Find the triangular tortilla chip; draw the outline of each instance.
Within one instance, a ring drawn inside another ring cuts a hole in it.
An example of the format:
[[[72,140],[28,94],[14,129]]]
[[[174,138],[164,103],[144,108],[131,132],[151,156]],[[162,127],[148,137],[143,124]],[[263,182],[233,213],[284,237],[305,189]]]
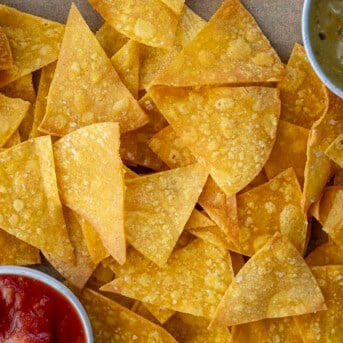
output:
[[[136,100],[138,98],[139,82],[140,56],[140,47],[138,43],[132,40],[130,40],[111,58],[111,62],[118,74],[120,78],[123,83],[128,89]]]
[[[156,318],[158,322],[162,324],[166,322],[175,312],[175,311],[170,309],[152,305],[148,303],[144,303],[143,305],[147,308],[150,313]]]
[[[115,342],[124,343],[137,341],[138,342],[177,343],[169,333],[159,326],[152,323],[117,303],[90,289],[87,288],[78,296],[87,313],[92,324],[94,338],[96,342],[107,342],[113,338]]]
[[[241,194],[246,192],[263,184],[269,181],[268,180],[268,179],[265,172],[265,169],[263,169],[248,185],[239,192]]]
[[[6,35],[2,30],[0,27],[0,70],[7,70],[12,68],[13,66],[13,59],[11,49]]]
[[[26,115],[30,106],[29,102],[20,99],[16,99],[10,98],[5,96],[0,93],[0,147],[4,146],[5,144],[16,131],[22,121]]]
[[[304,178],[305,178],[303,194],[303,208],[306,212],[310,206],[320,198],[321,193],[329,178],[331,173],[331,161],[325,154],[326,150],[335,139],[343,130],[343,100],[330,92],[329,95],[330,104],[327,112],[321,119],[317,121],[311,129],[310,132],[307,149],[307,162],[306,162]]]
[[[15,237],[0,229],[0,265],[29,265],[40,264],[41,260],[39,250]]]
[[[286,68],[286,76],[279,82],[278,87],[280,94],[282,106],[281,115],[281,119],[291,123],[305,128],[310,129],[314,123],[322,116],[327,109],[329,101],[328,96],[328,92],[325,86],[318,77],[312,67],[306,55],[305,49],[301,45],[296,43]]]
[[[301,205],[301,189],[293,169],[291,168],[278,175],[267,183],[237,196],[238,215],[239,225],[239,236],[236,245],[239,252],[244,255],[251,256],[259,250],[276,232],[280,232],[290,240],[298,250],[300,254],[304,254],[306,249],[308,224],[306,214],[303,213]]]
[[[185,226],[185,229],[192,229],[197,228],[210,227],[216,224],[208,217],[206,215],[195,209],[194,209],[188,221]]]
[[[182,11],[184,6],[185,0],[159,0],[163,3],[169,7],[175,14],[180,15]]]
[[[343,249],[331,241],[323,244],[319,246],[314,250],[306,257],[306,261],[309,266],[316,266],[339,265],[343,265]]]
[[[126,180],[125,216],[125,225],[128,242],[145,256],[153,261],[161,267],[166,263],[180,236],[192,212],[208,176],[208,172],[201,165],[195,164],[190,166],[141,177],[136,179]]]
[[[226,87],[195,90],[161,87],[152,88],[149,93],[164,116],[184,143],[192,152],[199,162],[204,163],[210,168],[211,175],[216,182],[229,197],[238,192],[253,180],[262,169],[269,156],[275,140],[280,108],[280,102],[277,89],[258,87],[238,87],[230,88]]]
[[[144,4],[139,4],[134,0],[88,0],[94,8],[111,26],[124,35],[138,42],[151,46],[166,49],[172,47],[175,37],[175,32],[177,27],[179,15],[174,12],[160,0],[145,0]]]
[[[141,302],[136,300],[134,303],[134,304],[131,309],[131,311],[132,311],[143,317],[153,323],[160,325],[159,321],[155,318],[153,314],[149,311],[145,305],[146,303]],[[174,313],[176,312],[174,311],[173,311]]]
[[[302,185],[304,180],[304,173],[306,161],[307,142],[308,140],[309,130],[299,126],[280,120],[278,128],[276,141],[270,156],[265,166],[265,171],[269,179],[274,177],[283,171],[291,167],[293,168],[298,178],[300,184]]]
[[[74,262],[73,248],[70,243],[63,216],[62,209],[58,194],[51,141],[50,137],[46,136],[22,143],[0,154],[0,227],[4,230],[22,240],[50,254],[57,260],[67,262]]]
[[[120,263],[124,263],[126,247],[124,232],[124,216],[123,212],[124,200],[124,189],[122,165],[119,154],[119,125],[115,123],[98,123],[78,130],[62,138],[54,144],[54,150],[57,178],[62,202],[92,224],[99,234],[103,244],[111,255]]]
[[[21,143],[20,135],[18,131],[17,129],[7,141],[3,148],[8,148],[13,147],[13,146]]]
[[[47,259],[58,272],[73,285],[80,289],[82,289],[85,285],[95,269],[97,265],[92,260],[89,253],[83,236],[81,227],[74,213],[67,208],[63,208],[64,216],[72,245],[74,248],[76,260],[75,263],[64,263],[59,260],[57,260],[52,256],[43,253]]]
[[[41,131],[58,136],[62,136],[81,127],[98,122],[114,121],[120,123],[122,132],[132,130],[143,125],[148,121],[146,116],[130,93],[122,83],[108,58],[76,7],[72,5],[54,77],[48,95],[46,114],[39,128]]]
[[[153,81],[151,85],[166,85],[180,87],[235,83],[254,83],[279,81],[284,73],[284,67],[278,56],[267,39],[263,34],[254,19],[238,0],[224,0],[222,5],[204,28],[183,50],[169,67]]]
[[[343,133],[342,133],[335,139],[333,143],[329,146],[325,152],[326,155],[333,161],[342,168],[343,168]]]
[[[240,325],[232,327],[232,342],[239,343],[286,343],[303,343],[300,333],[293,318],[281,318],[279,319],[267,319],[255,322]]]
[[[60,45],[64,32],[64,25],[28,14],[0,4],[0,26],[8,38],[12,52],[13,58],[13,68],[0,72],[0,87],[5,85],[25,75],[33,72],[56,60],[58,56]]]
[[[269,318],[279,318],[304,314],[326,309],[325,301],[315,278],[296,248],[284,237],[277,232],[272,239],[247,262],[237,275],[227,290],[218,307],[211,323],[211,327],[237,325]]]
[[[33,85],[32,78],[32,74],[28,74],[26,75],[2,88],[1,88],[0,92],[9,97],[14,98],[20,98],[31,103],[28,111],[25,117],[19,127],[19,132],[22,140],[24,141],[28,139],[32,129],[34,113],[34,106],[36,99],[36,94]]]
[[[343,314],[342,310],[343,306],[343,289],[342,285],[343,273],[343,266],[328,266],[324,267],[315,267],[311,269],[317,279],[326,301],[327,307],[327,311],[322,311],[315,313],[294,317],[299,329],[304,342],[343,342]]]
[[[159,267],[145,258],[133,249],[129,250],[127,262],[116,273],[118,278],[101,288],[101,290],[118,293],[139,300],[178,311],[208,318],[212,316],[233,277],[230,256],[226,250],[214,246],[199,239],[195,240],[185,247],[174,252],[167,264],[163,267]]]

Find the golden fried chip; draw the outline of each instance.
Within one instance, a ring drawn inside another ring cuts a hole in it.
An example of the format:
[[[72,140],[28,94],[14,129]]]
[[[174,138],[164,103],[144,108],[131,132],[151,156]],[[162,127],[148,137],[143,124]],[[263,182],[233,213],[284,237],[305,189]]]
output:
[[[72,5],[54,77],[49,92],[47,103],[46,114],[39,128],[43,132],[58,136],[62,136],[81,127],[95,123],[109,121],[120,122],[122,132],[130,131],[143,125],[148,121],[146,116],[130,93],[122,83],[119,77],[105,53],[75,6]]]
[[[246,187],[242,189],[239,193],[244,193],[267,182],[268,182],[268,178],[267,177],[264,168]]]
[[[171,125],[177,134],[190,149],[199,162],[206,164],[210,169],[211,175],[216,182],[229,197],[238,192],[248,184],[259,174],[268,158],[275,141],[280,107],[280,103],[277,90],[271,88],[255,87],[238,87],[230,88],[226,87],[195,90],[161,87],[153,87],[149,92],[158,108]]]
[[[62,202],[88,221],[97,231],[105,248],[119,263],[125,263],[126,246],[124,232],[124,216],[123,212],[124,202],[124,189],[122,165],[119,154],[119,125],[115,123],[98,123],[78,130],[62,138],[54,144],[54,150],[57,178]]]
[[[303,127],[297,126],[280,119],[276,141],[270,156],[265,166],[265,171],[269,179],[274,177],[283,171],[291,167],[293,168],[298,178],[300,184],[302,185],[304,180],[304,173],[306,161],[307,140],[308,140],[309,131]]]
[[[208,176],[208,173],[201,165],[195,164],[190,166],[141,177],[136,179],[126,180],[125,217],[125,226],[128,242],[146,257],[155,262],[157,265],[162,266],[166,263],[180,236],[192,212]]]
[[[0,93],[0,147],[4,146],[6,143],[17,130],[24,117],[25,117],[28,111],[30,104],[29,102],[19,99],[10,98],[5,96]]]
[[[136,300],[134,303],[134,304],[131,309],[131,311],[132,311],[148,320],[153,323],[160,325],[160,323],[152,314],[146,307],[144,303]]]
[[[162,324],[166,322],[175,312],[175,311],[170,309],[157,306],[148,303],[144,303],[144,305],[147,309],[153,316],[153,317],[157,319],[158,322]]]
[[[13,146],[21,143],[20,135],[18,131],[17,129],[7,141],[3,148],[8,148],[13,147]]]
[[[90,320],[92,324],[94,338],[95,342],[108,342],[113,339],[117,342],[125,343],[134,341],[142,343],[146,342],[167,343],[177,343],[169,333],[159,326],[154,324],[117,303],[90,289],[87,288],[80,294],[79,299],[85,308]]]
[[[330,104],[327,113],[318,121],[313,126],[310,131],[307,149],[307,158],[304,177],[305,178],[303,194],[303,207],[304,211],[307,211],[311,205],[319,199],[322,191],[326,184],[331,174],[331,163],[329,158],[325,154],[326,150],[335,139],[343,130],[343,118],[342,114],[343,110],[343,100],[330,92],[329,95]]]
[[[185,226],[185,229],[193,229],[206,227],[210,227],[215,225],[213,221],[207,216],[199,211],[195,209],[194,209],[188,221]]]
[[[239,228],[239,236],[236,245],[239,252],[244,255],[251,256],[259,250],[276,232],[280,232],[290,240],[302,255],[305,253],[307,238],[307,228],[308,224],[306,214],[302,213],[301,200],[302,193],[296,176],[294,170],[291,168],[278,175],[267,183],[237,196]]]
[[[279,318],[309,313],[326,309],[325,301],[315,278],[307,265],[295,247],[289,242],[287,238],[276,233],[272,239],[248,261],[236,276],[227,290],[218,307],[211,323],[211,327],[238,325],[269,318]]]
[[[146,0],[142,3],[135,0],[88,0],[97,12],[113,27],[118,31],[129,38],[146,45],[167,49],[172,47],[175,37],[175,32],[177,27],[179,15],[174,12],[160,0]]]
[[[29,265],[40,264],[41,260],[39,250],[15,237],[0,229],[0,265]]]
[[[101,288],[101,290],[118,293],[139,300],[178,311],[209,318],[213,315],[217,305],[224,294],[233,277],[230,255],[225,249],[221,249],[199,239],[195,240],[185,247],[177,250],[173,253],[167,264],[163,267],[159,267],[145,258],[133,249],[129,249],[127,261],[115,274],[119,277]]]
[[[89,287],[95,290],[97,290],[103,285],[110,282],[114,279],[114,274],[112,270],[108,267],[106,267],[101,263],[99,263],[97,267],[92,274],[87,283],[87,287]]]
[[[0,4],[0,25],[7,36],[12,51],[13,59],[13,67],[8,70],[0,71],[0,87],[5,85],[27,74],[29,74],[57,60],[60,47],[64,32],[64,25],[28,14]]]
[[[333,241],[329,241],[319,246],[314,250],[306,257],[306,261],[309,266],[316,266],[339,265],[343,265],[343,249],[337,245]]]
[[[335,139],[333,143],[329,146],[325,152],[326,155],[338,165],[342,168],[343,168],[343,133],[342,133]]]
[[[33,85],[32,78],[32,74],[28,74],[13,82],[2,88],[1,88],[0,92],[9,97],[14,98],[20,98],[31,103],[31,104],[27,113],[19,127],[20,138],[24,141],[28,139],[32,129],[34,113],[34,106],[36,99],[36,94]]]
[[[138,98],[139,84],[140,55],[140,48],[138,43],[132,40],[130,40],[111,58],[111,62],[118,74],[122,82],[136,99]]]
[[[167,69],[154,80],[151,85],[166,85],[179,87],[213,85],[233,83],[254,83],[279,81],[284,73],[284,67],[278,56],[267,39],[263,34],[252,16],[242,5],[239,0],[225,0],[222,5],[208,23],[184,49]]]
[[[33,246],[51,255],[57,260],[65,262],[74,262],[73,248],[70,243],[63,216],[62,209],[58,194],[51,141],[50,137],[46,136],[25,142],[5,151],[0,154],[0,225],[2,229]]]
[[[13,59],[11,49],[6,35],[2,30],[0,27],[0,70],[7,70],[12,68],[13,66]]]
[[[72,245],[74,248],[76,260],[75,263],[65,263],[59,260],[57,260],[52,256],[43,253],[47,259],[58,272],[73,285],[80,289],[82,289],[85,285],[95,269],[97,265],[92,260],[87,248],[82,232],[81,227],[74,213],[69,208],[64,208],[63,210],[67,228]]]
[[[111,57],[117,52],[127,43],[129,39],[125,36],[120,33],[116,30],[110,25],[106,22],[105,22],[96,33],[95,35],[99,42],[102,47],[106,53],[108,57]]]
[[[240,325],[232,327],[232,342],[237,343],[274,343],[278,342],[289,343],[303,343],[300,333],[293,319],[285,317],[287,318],[273,319],[267,319],[255,322]]]
[[[185,0],[161,0],[161,2],[168,6],[171,10],[175,12],[175,14],[180,15],[182,11],[184,6]]]
[[[202,30],[206,22],[185,5],[181,14],[179,22],[176,30],[175,39],[172,49],[167,50],[141,45],[141,57],[140,80],[140,89],[147,88],[150,83],[171,64],[184,47]]]
[[[316,278],[325,298],[327,306],[327,311],[323,311],[294,317],[299,329],[304,342],[343,342],[343,314],[342,310],[343,306],[343,289],[342,285],[343,273],[343,266],[326,266],[324,267],[313,267],[312,271]]]
[[[200,317],[193,316],[189,314],[177,313],[170,319],[163,326],[166,330],[172,334],[175,339],[179,342],[186,343],[204,343],[208,342],[217,343],[231,343],[231,336],[230,332],[228,328],[219,328],[212,330],[207,329],[209,322],[207,319]]]

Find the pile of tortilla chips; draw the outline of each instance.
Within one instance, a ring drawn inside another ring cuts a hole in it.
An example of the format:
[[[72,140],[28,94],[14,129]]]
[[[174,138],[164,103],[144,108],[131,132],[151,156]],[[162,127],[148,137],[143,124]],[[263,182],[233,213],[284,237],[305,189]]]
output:
[[[225,0],[208,23],[198,16],[180,0],[88,0],[106,21],[96,34],[91,31],[76,6],[72,5],[66,26],[0,5],[0,265],[25,265],[50,264],[76,291],[91,320],[95,342],[274,343],[343,342],[343,100],[328,91],[313,71],[302,46],[297,43],[287,65],[283,64],[254,19],[238,0]]]

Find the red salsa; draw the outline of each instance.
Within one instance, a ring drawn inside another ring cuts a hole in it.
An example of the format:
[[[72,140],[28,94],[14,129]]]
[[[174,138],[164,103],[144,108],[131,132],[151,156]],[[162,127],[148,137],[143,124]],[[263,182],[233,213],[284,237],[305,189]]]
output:
[[[41,282],[28,277],[12,275],[0,275],[0,342],[23,343],[86,343],[86,338],[83,326],[79,316],[71,303],[62,295],[49,286]]]

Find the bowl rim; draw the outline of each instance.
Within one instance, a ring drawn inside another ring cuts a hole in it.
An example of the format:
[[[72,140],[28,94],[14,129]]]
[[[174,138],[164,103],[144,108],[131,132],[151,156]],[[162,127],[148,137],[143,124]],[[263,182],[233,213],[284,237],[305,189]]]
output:
[[[0,275],[10,275],[23,276],[37,280],[49,286],[67,299],[71,304],[79,316],[85,332],[86,339],[86,343],[94,343],[93,336],[91,325],[87,314],[84,308],[76,296],[64,285],[59,281],[49,275],[37,270],[25,267],[17,266],[7,265],[5,266],[0,266]]]
[[[305,0],[304,2],[302,16],[302,36],[306,53],[313,68],[318,76],[328,89],[334,93],[341,98],[343,98],[343,90],[336,85],[328,78],[315,57],[312,47],[310,39],[309,30],[309,24],[310,10],[312,3],[313,5],[313,0]]]

